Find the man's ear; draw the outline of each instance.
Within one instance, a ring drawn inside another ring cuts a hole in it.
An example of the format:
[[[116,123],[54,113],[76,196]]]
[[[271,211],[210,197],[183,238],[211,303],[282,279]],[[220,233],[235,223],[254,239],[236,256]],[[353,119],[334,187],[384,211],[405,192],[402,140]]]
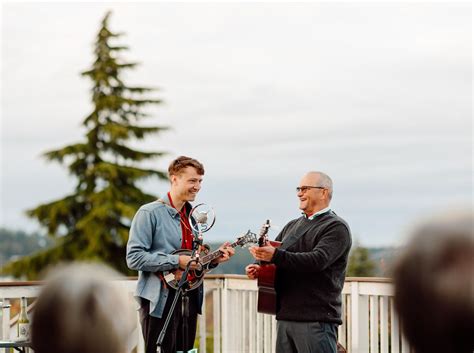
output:
[[[329,200],[329,190],[327,189],[323,189],[323,194],[322,192],[323,198],[323,199],[328,200]]]

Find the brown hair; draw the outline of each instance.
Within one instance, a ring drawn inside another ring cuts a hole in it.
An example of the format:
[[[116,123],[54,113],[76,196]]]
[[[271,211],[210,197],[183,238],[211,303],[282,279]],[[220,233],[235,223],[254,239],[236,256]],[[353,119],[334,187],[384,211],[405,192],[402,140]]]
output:
[[[472,232],[473,220],[473,214],[465,214],[453,218],[443,219],[442,216],[418,229],[396,265],[394,272],[395,292],[395,307],[400,316],[403,330],[407,338],[417,353],[435,352],[452,353],[471,353],[474,347],[474,301],[472,296],[474,285],[472,274],[474,266],[474,240]]]
[[[192,167],[196,169],[197,173],[200,175],[204,175],[205,171],[203,166],[200,162],[195,159],[188,157],[184,156],[180,156],[171,162],[168,169],[169,178],[173,175],[179,175],[184,169],[188,167]]]

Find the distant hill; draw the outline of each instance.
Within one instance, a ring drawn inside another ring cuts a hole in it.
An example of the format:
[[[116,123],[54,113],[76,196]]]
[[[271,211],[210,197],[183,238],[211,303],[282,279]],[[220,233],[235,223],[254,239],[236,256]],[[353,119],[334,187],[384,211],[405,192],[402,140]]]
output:
[[[391,277],[390,270],[392,266],[400,251],[400,248],[390,247],[383,247],[381,248],[368,248],[371,260],[376,264],[376,271],[375,275],[378,277]]]
[[[46,248],[52,245],[54,241],[38,233],[28,233],[18,230],[11,230],[3,228],[0,228],[0,267],[4,265],[7,262],[15,259],[16,258],[31,254],[35,252]]]
[[[391,247],[386,247],[382,248],[368,248],[370,258],[376,266],[375,271],[375,277],[390,277],[390,267],[394,260],[399,249]],[[236,252],[230,261],[221,264],[216,268],[212,270],[211,274],[245,274],[245,268],[249,263],[253,263],[254,261],[247,248],[236,248]],[[210,243],[211,249],[216,249],[222,244],[218,243]]]
[[[221,264],[219,266],[212,270],[211,274],[245,274],[245,267],[250,263],[254,262],[253,258],[249,252],[248,248],[237,247],[235,250],[235,255],[231,259],[231,260]],[[218,248],[222,243],[210,243],[211,249],[214,250]]]
[[[25,256],[53,245],[53,241],[45,236],[38,233],[27,233],[23,231],[11,230],[0,228],[0,267],[4,265],[5,263],[18,257]],[[368,248],[370,259],[376,264],[375,276],[380,277],[390,277],[390,267],[400,249],[391,247],[385,247],[383,248]],[[211,274],[245,274],[245,266],[254,261],[247,248],[236,247],[236,252],[230,261],[221,264],[216,268],[212,270]],[[222,243],[209,243],[211,250],[217,249]]]

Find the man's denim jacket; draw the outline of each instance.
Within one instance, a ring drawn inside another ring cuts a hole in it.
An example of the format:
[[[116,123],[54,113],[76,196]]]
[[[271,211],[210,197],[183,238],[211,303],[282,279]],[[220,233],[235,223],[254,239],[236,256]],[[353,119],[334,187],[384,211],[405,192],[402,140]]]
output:
[[[169,293],[168,288],[163,286],[160,279],[154,272],[177,269],[179,264],[179,256],[170,254],[174,251],[181,248],[182,236],[179,213],[173,208],[169,206],[169,198],[165,197],[164,202],[156,201],[143,205],[137,212],[133,218],[127,248],[126,261],[130,269],[139,271],[139,277],[136,289],[135,296],[140,303],[140,297],[150,301],[150,315],[161,318]],[[203,293],[203,286],[196,289],[200,291],[199,300],[201,308]],[[190,208],[190,203],[184,206]]]

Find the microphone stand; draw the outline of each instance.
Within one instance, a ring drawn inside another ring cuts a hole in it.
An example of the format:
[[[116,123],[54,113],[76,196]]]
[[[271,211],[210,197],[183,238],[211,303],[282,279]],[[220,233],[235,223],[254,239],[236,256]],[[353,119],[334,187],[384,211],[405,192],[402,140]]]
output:
[[[190,265],[193,263],[199,264],[199,255],[198,251],[202,243],[202,233],[200,229],[197,235],[194,231],[193,247],[191,255],[191,259],[188,263],[182,276],[178,284],[178,288],[176,292],[165,322],[157,340],[157,353],[161,353],[161,346],[168,327],[175,310],[178,299],[182,297],[183,339],[183,353],[186,348],[188,343],[187,333],[189,312],[189,298],[187,294],[189,281],[188,276],[190,269]]]

